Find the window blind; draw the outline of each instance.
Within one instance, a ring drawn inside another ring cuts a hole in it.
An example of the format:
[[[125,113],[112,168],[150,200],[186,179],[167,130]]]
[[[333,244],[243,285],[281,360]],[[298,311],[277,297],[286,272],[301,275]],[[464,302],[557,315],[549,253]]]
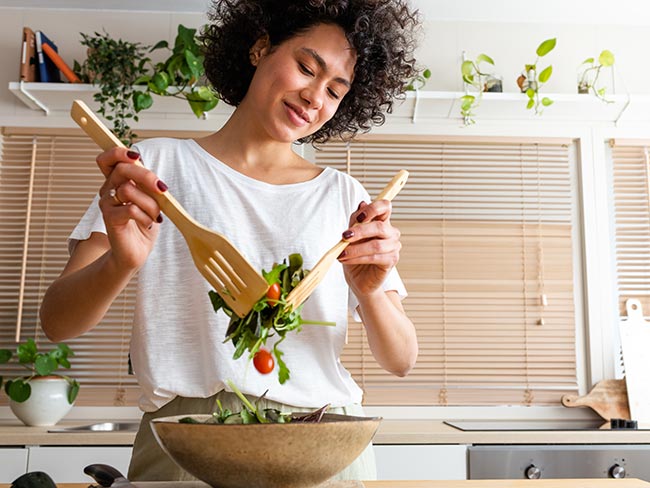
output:
[[[573,164],[568,143],[496,143],[373,136],[366,136],[351,144],[329,143],[316,152],[317,163],[346,170],[361,181],[374,197],[400,167],[410,171],[409,181],[393,202],[392,222],[401,230],[403,247],[398,268],[410,294],[403,305],[417,328],[420,352],[416,366],[405,379],[386,374],[376,364],[366,342],[363,328],[351,322],[349,338],[342,360],[365,391],[364,402],[370,405],[501,405],[506,404],[557,405],[563,393],[577,392],[572,237],[574,196],[572,190]]]
[[[92,200],[103,181],[103,177],[94,163],[98,148],[86,137],[74,136],[4,134],[0,167],[0,347],[15,350],[17,329],[20,343],[31,337],[46,351],[52,347],[40,328],[38,313],[41,300],[49,284],[58,277],[68,259],[67,238]],[[71,370],[61,370],[65,374],[69,374],[82,384],[77,405],[110,405],[133,404],[139,395],[134,377],[128,375],[128,349],[133,310],[135,279],[115,302],[98,327],[78,338],[66,342],[74,351]],[[4,365],[0,374],[6,377],[25,372],[15,365]]]
[[[622,141],[614,143],[612,149],[615,218],[616,262],[620,317],[626,316],[625,300],[635,298],[641,301],[644,311],[650,311],[650,155],[648,145],[636,144],[627,144]]]

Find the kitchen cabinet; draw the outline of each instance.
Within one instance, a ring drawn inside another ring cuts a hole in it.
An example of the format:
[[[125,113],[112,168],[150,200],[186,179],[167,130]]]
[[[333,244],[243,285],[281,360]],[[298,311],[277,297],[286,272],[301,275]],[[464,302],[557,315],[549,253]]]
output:
[[[28,455],[28,448],[0,448],[0,483],[9,483],[19,476],[23,474],[27,471]]]
[[[378,478],[380,480],[465,480],[467,475],[467,447],[463,445],[375,445],[374,448],[376,457]]]
[[[47,473],[58,482],[68,483],[73,482],[87,482],[91,480],[83,471],[86,466],[95,463],[101,463],[111,465],[126,474],[128,469],[132,448],[120,446],[106,446],[84,447],[56,446],[48,447],[32,446],[27,448],[29,452],[29,458],[26,471],[42,471]],[[14,480],[15,475],[10,481]]]

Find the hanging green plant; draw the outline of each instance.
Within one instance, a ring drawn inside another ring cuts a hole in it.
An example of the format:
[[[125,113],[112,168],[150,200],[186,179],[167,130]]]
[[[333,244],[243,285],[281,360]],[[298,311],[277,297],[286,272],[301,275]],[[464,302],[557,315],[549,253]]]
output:
[[[98,113],[113,124],[113,132],[127,145],[130,145],[137,136],[131,129],[129,124],[130,120],[138,121],[137,111],[134,105],[135,82],[147,72],[146,64],[151,62],[146,53],[148,47],[141,44],[111,38],[108,33],[101,34],[97,32],[92,35],[81,33],[82,40],[81,44],[87,47],[87,59],[82,63],[74,61],[74,70],[83,82],[90,83],[98,86],[100,91],[94,95],[94,100],[99,103]]]
[[[139,77],[135,82],[146,86],[145,91],[138,91],[134,93],[134,104],[136,113],[149,108],[155,103],[152,94],[160,96],[169,96],[187,100],[193,113],[198,117],[203,117],[205,113],[216,107],[218,102],[218,97],[206,83],[203,62],[204,58],[201,45],[196,35],[197,29],[191,29],[179,24],[173,49],[169,47],[167,41],[159,41],[149,52],[159,49],[168,49],[172,52],[167,59],[152,66],[152,71]]]
[[[486,54],[479,54],[476,60],[465,60],[461,65],[461,74],[465,89],[465,94],[460,99],[460,109],[465,127],[474,123],[474,112],[480,104],[483,92],[502,92],[502,84],[501,79],[490,73],[485,72],[481,67],[482,62],[495,66],[494,60]],[[469,87],[474,88],[476,93],[473,94],[469,92]]]
[[[527,95],[528,99],[526,109],[535,109],[536,115],[541,115],[543,108],[550,106],[554,101],[547,97],[540,98],[539,92],[542,86],[550,79],[553,69],[552,64],[540,71],[537,65],[540,58],[545,56],[555,48],[556,44],[556,38],[552,38],[544,41],[539,45],[536,51],[537,57],[536,61],[532,64],[526,64],[523,72],[517,79],[517,83],[521,91]]]
[[[597,83],[599,79],[602,69],[614,66],[615,59],[614,54],[608,50],[603,50],[598,57],[598,62],[592,57],[585,59],[579,68],[578,93],[591,93],[606,103],[613,103],[613,101],[605,98],[606,87],[597,88]]]

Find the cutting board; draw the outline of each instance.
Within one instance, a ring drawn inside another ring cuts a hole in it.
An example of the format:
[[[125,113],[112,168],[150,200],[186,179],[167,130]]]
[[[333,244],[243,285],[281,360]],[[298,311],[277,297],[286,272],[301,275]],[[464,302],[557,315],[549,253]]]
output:
[[[628,405],[628,396],[625,380],[612,379],[599,381],[588,394],[583,396],[574,395],[568,394],[561,397],[562,404],[566,407],[590,407],[599,415],[604,419],[608,421],[613,418],[630,419],[630,413]]]
[[[637,421],[641,425],[650,426],[650,322],[645,320],[640,300],[628,299],[626,302],[627,318],[620,320],[620,330],[623,360],[625,371],[625,376],[631,419]]]

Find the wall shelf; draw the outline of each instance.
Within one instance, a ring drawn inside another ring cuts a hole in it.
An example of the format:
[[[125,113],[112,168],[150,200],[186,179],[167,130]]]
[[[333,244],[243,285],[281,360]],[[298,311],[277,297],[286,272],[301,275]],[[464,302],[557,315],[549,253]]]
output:
[[[563,94],[544,94],[554,100],[554,104],[544,109],[543,116],[536,116],[533,110],[525,109],[527,97],[519,93],[485,93],[479,107],[475,111],[475,120],[479,123],[483,121],[526,121],[605,124],[605,125],[636,124],[646,125],[650,123],[650,94],[615,95],[609,97],[613,103],[606,103],[591,95]],[[86,84],[9,82],[9,90],[28,107],[50,117],[67,117],[72,100],[80,99],[96,110],[98,106],[92,95],[98,91],[95,86]],[[440,123],[451,122],[455,125],[463,124],[460,114],[460,99],[462,92],[419,91],[407,93],[405,100],[396,103],[391,114],[387,114],[387,124]],[[160,123],[176,121],[185,125],[189,123],[195,128],[202,126],[206,129],[214,128],[214,123],[207,124],[194,116],[185,100],[168,97],[155,97],[153,106],[141,114],[141,121],[136,127],[145,127]],[[206,116],[208,121],[225,121],[233,110],[231,106],[221,103]]]
[[[66,121],[65,126],[75,126],[69,116],[70,108],[73,100],[80,99],[95,111],[99,108],[99,104],[93,100],[93,95],[98,92],[98,87],[88,84],[10,82],[8,88],[24,105],[48,119],[60,119]],[[139,114],[140,122],[130,124],[135,128],[159,128],[163,129],[181,125],[189,130],[210,130],[215,128],[215,122],[225,121],[232,112],[233,108],[223,103],[219,103],[216,108],[206,114],[205,119],[197,119],[184,99],[154,96],[154,103],[151,108]]]

